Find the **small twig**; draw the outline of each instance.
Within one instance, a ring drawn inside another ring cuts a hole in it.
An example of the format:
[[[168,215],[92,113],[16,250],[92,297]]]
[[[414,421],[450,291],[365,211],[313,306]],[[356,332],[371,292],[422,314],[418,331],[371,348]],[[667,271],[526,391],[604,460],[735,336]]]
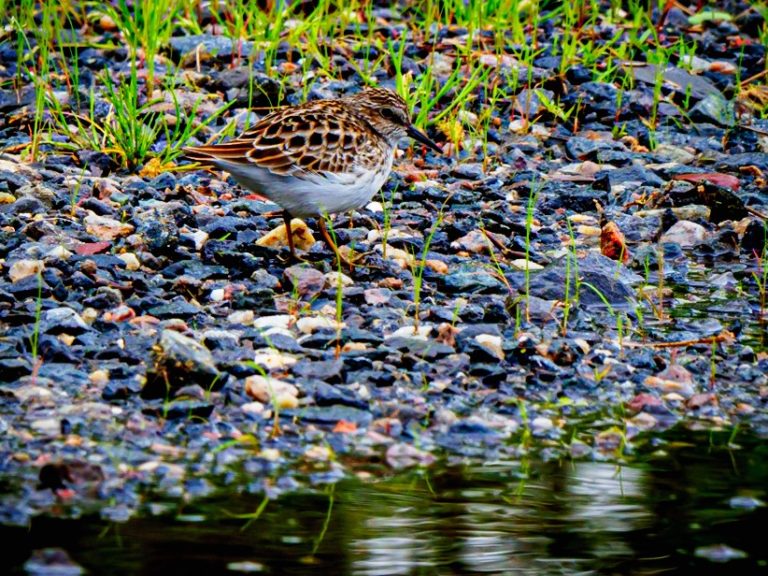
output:
[[[624,342],[624,345],[632,347],[667,348],[676,348],[692,346],[702,344],[710,344],[732,341],[735,337],[733,333],[727,330],[725,330],[717,335],[698,339],[664,342],[650,342],[646,343],[630,342]]]
[[[755,81],[760,79],[768,74],[768,69],[765,69],[742,81],[739,85],[740,88],[752,83]]]

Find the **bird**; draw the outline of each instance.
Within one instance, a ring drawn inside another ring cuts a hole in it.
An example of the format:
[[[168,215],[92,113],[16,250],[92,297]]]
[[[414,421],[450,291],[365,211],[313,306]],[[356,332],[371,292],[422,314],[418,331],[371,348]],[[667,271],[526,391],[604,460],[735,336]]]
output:
[[[291,257],[297,259],[291,229],[291,218],[316,217],[323,238],[340,262],[346,262],[326,229],[325,218],[332,214],[358,209],[368,204],[390,175],[398,142],[406,135],[442,154],[440,147],[414,126],[406,102],[396,91],[376,86],[342,98],[315,100],[271,112],[237,138],[222,144],[186,147],[183,151],[186,158],[201,165],[226,171],[242,186],[281,206]]]

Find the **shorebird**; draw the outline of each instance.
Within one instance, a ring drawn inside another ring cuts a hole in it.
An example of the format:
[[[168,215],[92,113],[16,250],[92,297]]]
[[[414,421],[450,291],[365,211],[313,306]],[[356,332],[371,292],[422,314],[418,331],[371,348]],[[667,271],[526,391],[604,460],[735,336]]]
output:
[[[185,156],[191,160],[226,171],[242,186],[282,206],[291,256],[296,257],[290,218],[316,217],[322,236],[339,260],[344,261],[323,220],[331,214],[365,207],[382,187],[391,172],[397,143],[406,135],[438,152],[442,152],[437,145],[413,125],[406,103],[396,92],[381,88],[370,88],[348,97],[311,101],[298,106],[282,108],[267,115],[248,131],[231,141],[222,144],[184,148]]]

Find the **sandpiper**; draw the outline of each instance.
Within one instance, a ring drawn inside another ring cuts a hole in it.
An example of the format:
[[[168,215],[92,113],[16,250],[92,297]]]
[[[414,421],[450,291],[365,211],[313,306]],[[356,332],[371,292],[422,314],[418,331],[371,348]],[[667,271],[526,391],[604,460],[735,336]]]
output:
[[[390,174],[398,141],[406,135],[439,152],[440,148],[422,132],[413,126],[406,103],[396,92],[382,88],[370,88],[349,97],[311,101],[298,106],[282,108],[267,115],[240,137],[223,144],[185,148],[186,158],[227,171],[244,187],[282,206],[291,256],[296,257],[290,222],[292,217],[316,217],[322,236],[340,261],[344,260],[326,228],[324,218],[331,214],[364,207],[381,188]]]

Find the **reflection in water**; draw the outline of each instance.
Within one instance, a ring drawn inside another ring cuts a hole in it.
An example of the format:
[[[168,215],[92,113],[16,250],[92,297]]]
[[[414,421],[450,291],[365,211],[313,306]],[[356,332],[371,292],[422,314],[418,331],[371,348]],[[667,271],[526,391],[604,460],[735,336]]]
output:
[[[758,440],[740,450],[717,449],[710,438],[701,435],[682,448],[667,446],[671,454],[655,453],[645,464],[620,467],[604,463],[512,462],[416,471],[394,478],[366,483],[349,481],[320,492],[287,495],[265,504],[262,496],[239,495],[180,505],[175,515],[147,516],[117,525],[93,516],[71,521],[37,517],[29,528],[0,527],[0,537],[6,552],[0,556],[0,574],[23,574],[22,566],[35,549],[59,546],[91,574],[127,575],[232,573],[226,566],[263,566],[263,572],[274,575],[421,575],[458,576],[483,574],[558,575],[641,575],[694,572],[699,576],[723,573],[723,568],[700,553],[727,545],[748,555],[727,564],[727,574],[766,573],[768,555],[763,536],[768,514],[760,502],[768,500],[768,445]]]
[[[513,464],[505,473],[504,468],[465,470],[464,476],[474,488],[454,487],[450,474],[432,480],[437,497],[427,490],[426,481],[409,486],[398,486],[391,483],[357,492],[355,496],[364,498],[366,509],[378,512],[367,520],[351,544],[353,573],[368,576],[402,575],[423,573],[423,567],[441,567],[440,573],[475,573],[556,574],[587,569],[597,559],[607,562],[632,558],[632,550],[624,540],[627,534],[651,524],[652,513],[641,503],[643,471],[605,464],[579,463],[562,467],[553,465],[535,481],[498,486],[499,477],[513,477],[518,470]],[[349,501],[347,506],[362,507],[363,501]],[[483,479],[492,477],[497,481],[483,486]]]

